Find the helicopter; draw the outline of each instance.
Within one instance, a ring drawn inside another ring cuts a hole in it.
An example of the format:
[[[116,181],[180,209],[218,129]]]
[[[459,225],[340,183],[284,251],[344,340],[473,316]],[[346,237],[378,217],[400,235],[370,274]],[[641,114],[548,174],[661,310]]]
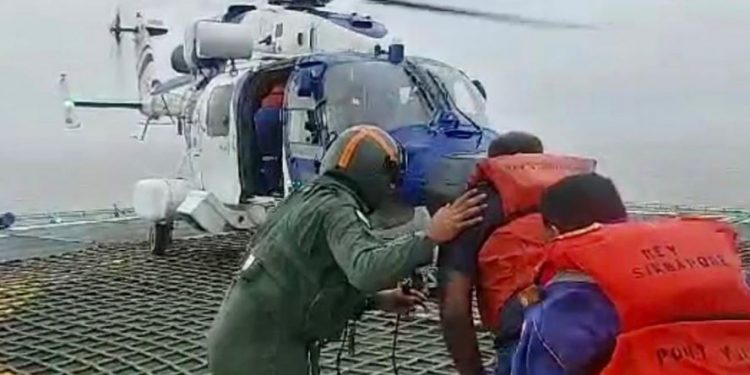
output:
[[[64,98],[65,120],[69,128],[81,128],[75,108],[124,108],[140,111],[146,118],[139,140],[144,140],[150,125],[167,118],[186,143],[181,165],[174,177],[138,180],[133,191],[133,207],[138,216],[152,223],[148,243],[153,254],[163,254],[171,242],[174,220],[184,220],[203,232],[220,233],[229,230],[250,230],[260,225],[280,200],[316,177],[324,152],[339,133],[356,124],[373,124],[386,130],[402,145],[406,161],[398,199],[386,210],[373,214],[373,224],[382,229],[397,228],[415,220],[415,209],[431,211],[462,190],[468,174],[496,135],[485,111],[487,93],[479,80],[471,80],[463,71],[434,59],[406,55],[406,45],[397,39],[387,40],[389,32],[384,24],[365,15],[337,13],[326,8],[330,0],[270,0],[262,3],[229,5],[222,15],[196,20],[185,29],[184,43],[174,48],[170,60],[172,69],[179,75],[164,82],[157,78],[152,40],[170,31],[160,20],[146,20],[139,11],[132,27],[123,26],[119,10],[109,30],[119,45],[123,34],[133,34],[139,100],[117,101],[83,100],[71,97],[67,75],[61,74],[60,84]],[[397,0],[367,0],[382,5],[465,16],[530,27],[576,29],[590,26],[526,18],[518,15],[497,14]]]

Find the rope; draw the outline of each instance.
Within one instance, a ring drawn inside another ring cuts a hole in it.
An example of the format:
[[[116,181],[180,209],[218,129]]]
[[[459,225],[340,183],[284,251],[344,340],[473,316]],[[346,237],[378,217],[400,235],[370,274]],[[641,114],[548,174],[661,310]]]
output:
[[[335,363],[336,363],[336,373],[337,375],[341,375],[341,359],[344,348],[346,344],[349,333],[349,324],[347,321],[347,323],[343,332],[342,331],[341,344],[338,350],[337,351]]]
[[[392,343],[391,358],[392,365],[394,375],[398,375],[398,367],[396,359],[397,344],[400,322],[401,318],[401,314],[397,314],[396,317],[394,332]]]

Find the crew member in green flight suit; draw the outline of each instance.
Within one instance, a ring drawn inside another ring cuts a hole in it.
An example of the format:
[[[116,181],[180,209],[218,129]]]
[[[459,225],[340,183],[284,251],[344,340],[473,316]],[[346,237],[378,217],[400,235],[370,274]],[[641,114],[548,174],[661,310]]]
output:
[[[210,371],[215,375],[245,374],[262,375],[301,375],[318,372],[319,342],[338,338],[349,319],[353,319],[370,307],[395,312],[407,312],[425,300],[420,293],[405,293],[396,287],[399,280],[408,276],[414,269],[432,262],[435,245],[449,241],[464,229],[480,222],[479,212],[483,209],[485,196],[476,192],[469,192],[435,213],[427,230],[386,242],[373,234],[367,217],[395,196],[404,169],[403,152],[395,140],[377,126],[359,125],[342,132],[326,152],[321,165],[321,176],[305,187],[293,193],[273,211],[250,243],[250,253],[228,291],[209,334],[208,342]]]

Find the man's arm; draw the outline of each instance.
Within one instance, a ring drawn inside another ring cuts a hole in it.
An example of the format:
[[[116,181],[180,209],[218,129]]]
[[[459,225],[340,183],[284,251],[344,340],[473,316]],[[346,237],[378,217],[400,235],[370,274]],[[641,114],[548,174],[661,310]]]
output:
[[[473,320],[472,301],[474,282],[477,275],[477,260],[478,254],[484,242],[494,230],[502,224],[502,207],[499,195],[489,186],[481,186],[478,191],[487,194],[487,207],[483,215],[484,219],[482,223],[463,232],[453,241],[441,247],[439,260],[440,306],[440,315],[444,338],[447,347],[454,361],[456,369],[463,375],[481,374],[483,370],[479,348]]]
[[[414,269],[431,262],[435,246],[439,243],[444,243],[453,239],[465,229],[474,226],[482,221],[480,214],[484,208],[486,196],[475,190],[469,190],[449,205],[441,208],[433,215],[426,234],[421,232],[410,236],[404,236],[387,242],[377,238],[371,231],[368,219],[353,204],[330,207],[323,214],[323,228],[325,228],[327,242],[334,258],[347,276],[350,283],[362,292],[373,292],[394,286],[398,280],[405,277]]]
[[[440,316],[444,339],[458,372],[463,375],[483,374],[483,368],[473,321],[472,306],[472,290],[473,284],[471,278],[458,271],[449,270],[441,277],[445,279],[441,286],[440,301]]]
[[[334,258],[346,275],[351,284],[364,293],[373,293],[393,286],[417,267],[428,264],[432,261],[434,248],[436,244],[423,233],[402,237],[386,242],[376,237],[371,231],[364,215],[353,206],[346,206],[333,208],[324,217],[324,226],[328,243]]]

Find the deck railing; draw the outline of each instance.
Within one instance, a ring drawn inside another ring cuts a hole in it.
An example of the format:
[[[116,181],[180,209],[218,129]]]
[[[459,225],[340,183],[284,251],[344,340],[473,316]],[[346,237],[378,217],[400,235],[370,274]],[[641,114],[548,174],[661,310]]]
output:
[[[135,211],[131,208],[121,208],[113,205],[113,208],[88,210],[80,210],[36,213],[22,214],[16,216],[16,220],[14,226],[28,226],[50,224],[58,224],[85,221],[93,221],[123,218],[135,217]]]

